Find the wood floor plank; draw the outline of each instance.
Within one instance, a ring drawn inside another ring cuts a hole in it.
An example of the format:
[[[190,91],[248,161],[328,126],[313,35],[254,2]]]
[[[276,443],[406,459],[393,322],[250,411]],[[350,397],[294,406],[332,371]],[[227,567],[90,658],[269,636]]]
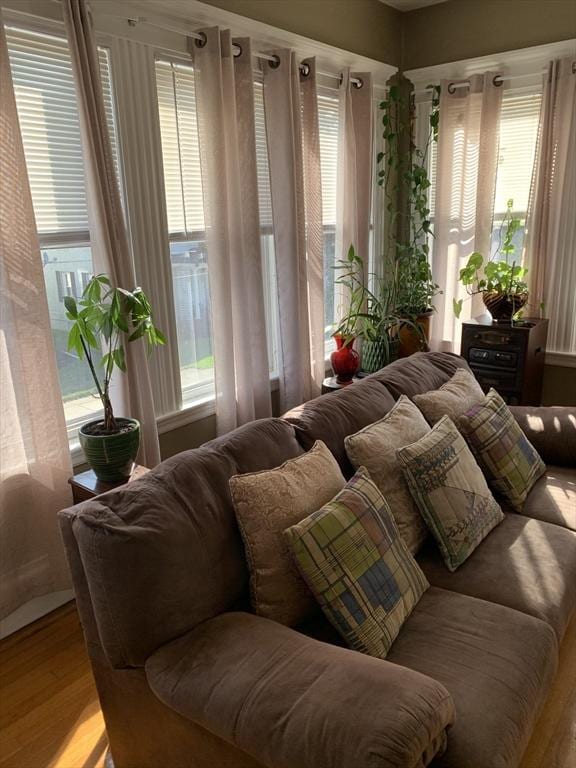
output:
[[[0,642],[0,768],[103,768],[107,743],[103,720],[77,614],[72,603]],[[561,648],[559,672],[526,752],[520,768],[576,768],[576,617],[574,617]]]

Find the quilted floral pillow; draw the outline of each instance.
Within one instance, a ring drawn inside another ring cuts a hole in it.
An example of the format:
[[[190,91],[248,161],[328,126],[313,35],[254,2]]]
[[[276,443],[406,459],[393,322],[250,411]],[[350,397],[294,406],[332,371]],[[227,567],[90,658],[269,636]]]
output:
[[[495,492],[505,498],[514,510],[521,511],[528,494],[537,480],[545,471],[546,467],[540,456],[524,434],[504,400],[495,390],[491,389],[483,401],[469,409],[458,421],[458,425],[484,472],[490,486]]]
[[[484,393],[475,377],[470,371],[463,369],[458,369],[449,381],[438,388],[422,394],[414,395],[413,400],[430,424],[436,424],[444,415],[448,416],[456,423],[458,417],[463,414],[471,407],[484,399]]]
[[[399,532],[389,507],[363,466],[333,500],[301,522],[286,530],[284,535],[302,575],[328,619],[353,649],[381,658],[385,657],[405,620],[429,585],[422,571],[410,553]]]
[[[468,557],[493,528],[503,520],[503,513],[494,499],[480,468],[462,436],[450,418],[445,415],[427,435],[416,442],[398,450],[398,457],[412,495],[423,517],[436,540],[449,571],[455,571]]]
[[[230,488],[237,519],[244,542],[250,573],[250,590],[253,609],[259,615],[289,626],[294,626],[302,622],[317,608],[314,599],[299,576],[283,537],[284,529],[300,521],[332,499],[346,482],[334,457],[323,442],[317,441],[307,453],[287,461],[278,468],[251,473],[236,475],[230,478]]]

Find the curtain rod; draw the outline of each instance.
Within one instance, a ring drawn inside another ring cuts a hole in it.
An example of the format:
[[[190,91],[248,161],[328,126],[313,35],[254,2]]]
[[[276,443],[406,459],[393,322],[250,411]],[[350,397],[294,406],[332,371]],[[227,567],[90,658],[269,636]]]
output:
[[[146,17],[137,16],[133,17],[121,16],[105,12],[98,12],[101,15],[127,22],[129,26],[135,27],[139,24],[145,24],[149,26],[182,35],[186,37],[190,37],[205,44],[206,40],[206,36],[201,32],[185,31],[181,29],[149,21]],[[262,52],[256,51],[252,54],[257,58],[268,61],[277,66],[279,63],[279,57],[273,54],[269,54]],[[340,73],[318,71],[318,75],[338,80],[341,84],[343,75]],[[351,77],[350,81],[357,89],[362,88],[363,82],[361,78],[357,78]],[[300,72],[306,77],[309,72],[309,66],[302,62],[299,66]],[[241,47],[233,43],[233,51],[235,56],[241,55]],[[60,3],[60,0],[52,0],[52,2]]]
[[[495,86],[501,86],[506,82],[523,79],[530,77],[536,74],[545,74],[548,69],[543,69],[536,72],[532,72],[524,74],[513,75],[507,76],[498,74],[494,76],[492,81]],[[448,91],[451,93],[458,89],[469,87],[470,83],[470,79],[465,80],[450,82],[448,86]],[[426,88],[414,91],[415,94],[430,93],[430,88]],[[435,83],[435,85],[439,85],[439,83]]]

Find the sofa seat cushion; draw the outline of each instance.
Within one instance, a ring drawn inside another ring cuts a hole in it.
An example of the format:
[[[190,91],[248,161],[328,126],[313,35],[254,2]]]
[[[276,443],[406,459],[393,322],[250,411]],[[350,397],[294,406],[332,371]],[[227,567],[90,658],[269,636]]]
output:
[[[310,450],[317,440],[322,440],[334,455],[347,479],[353,477],[354,469],[347,456],[344,442],[346,437],[357,432],[364,427],[382,418],[394,406],[395,398],[375,380],[369,378],[348,386],[341,390],[318,397],[286,413],[283,418],[293,424],[300,444],[306,450]]]
[[[512,608],[543,620],[550,624],[560,640],[576,604],[576,534],[562,527],[508,512],[500,524],[484,539],[464,564],[455,572],[448,571],[436,546],[430,541],[416,557],[431,585],[451,590]]]
[[[446,745],[446,728],[454,722],[454,707],[450,695],[441,684],[417,672],[357,652],[316,641],[278,623],[243,613],[225,613],[202,624],[182,637],[159,649],[146,663],[147,680],[155,694],[173,710],[255,757],[264,765],[285,768],[424,768]]]
[[[388,656],[388,660],[431,677],[445,686],[454,699],[457,717],[448,734],[448,747],[446,753],[431,764],[443,768],[516,768],[530,735],[533,724],[555,674],[557,661],[557,641],[551,628],[540,620],[503,606],[432,587],[424,595],[404,625]]]
[[[522,514],[531,518],[562,526],[576,532],[576,468],[547,466],[545,474],[534,485],[526,500],[522,510]]]
[[[462,357],[448,353],[438,352],[418,352],[407,358],[403,358],[396,361],[370,376],[369,380],[376,381],[385,386],[395,399],[404,394],[411,398],[415,395],[437,389],[451,379],[455,372],[461,368],[469,370],[467,363]]]

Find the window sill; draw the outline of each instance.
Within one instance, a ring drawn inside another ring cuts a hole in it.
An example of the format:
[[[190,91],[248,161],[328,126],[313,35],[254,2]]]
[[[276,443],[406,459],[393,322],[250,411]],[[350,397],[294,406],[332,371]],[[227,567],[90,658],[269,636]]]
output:
[[[165,434],[174,430],[202,420],[215,414],[215,397],[212,395],[207,397],[199,399],[184,405],[182,409],[178,411],[157,417],[156,421],[159,435]],[[77,439],[70,440],[70,451],[73,467],[76,468],[85,464],[86,462],[83,452]],[[271,392],[279,390],[279,380],[277,376],[270,378]]]
[[[575,354],[560,352],[546,352],[545,363],[546,365],[559,367],[576,368],[576,356]]]

